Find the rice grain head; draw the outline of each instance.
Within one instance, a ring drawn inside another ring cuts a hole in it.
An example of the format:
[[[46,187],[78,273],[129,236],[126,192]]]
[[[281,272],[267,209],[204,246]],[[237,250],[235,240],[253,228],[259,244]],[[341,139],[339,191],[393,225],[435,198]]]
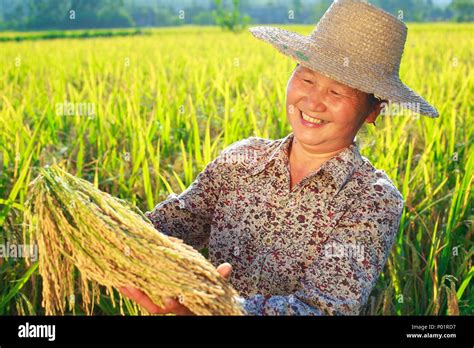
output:
[[[245,314],[238,300],[238,294],[203,255],[177,238],[169,237],[157,231],[139,209],[124,201],[99,190],[87,181],[69,174],[57,166],[42,168],[39,176],[31,182],[28,200],[26,204],[24,237],[37,244],[39,249],[39,272],[43,280],[42,303],[47,315],[64,314],[69,301],[69,310],[73,309],[76,291],[75,268],[79,271],[82,302],[87,314],[92,314],[94,302],[99,303],[100,293],[99,285],[106,287],[113,301],[113,290],[125,285],[131,285],[144,291],[158,306],[163,306],[164,297],[179,298],[184,305],[197,315],[240,315]]]

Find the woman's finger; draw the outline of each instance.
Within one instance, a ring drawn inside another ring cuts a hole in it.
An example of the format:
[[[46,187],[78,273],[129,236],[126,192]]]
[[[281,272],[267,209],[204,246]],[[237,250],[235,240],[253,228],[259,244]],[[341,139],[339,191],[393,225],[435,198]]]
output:
[[[166,307],[162,308],[153,303],[153,301],[144,293],[138,289],[131,287],[122,287],[119,289],[123,294],[131,299],[144,308],[152,314],[165,314],[170,313],[170,309]]]
[[[228,279],[232,270],[232,265],[228,263],[224,263],[220,265],[217,268],[218,273],[220,273],[220,275],[226,279]]]
[[[190,310],[175,299],[171,298],[166,298],[164,301],[165,304],[167,309],[168,309],[173,313],[177,315],[195,315]]]

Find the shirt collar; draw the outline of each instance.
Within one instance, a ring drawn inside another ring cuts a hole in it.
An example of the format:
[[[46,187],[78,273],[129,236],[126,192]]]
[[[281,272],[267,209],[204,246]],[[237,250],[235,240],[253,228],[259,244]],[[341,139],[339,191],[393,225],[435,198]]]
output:
[[[332,179],[336,186],[338,192],[343,188],[354,172],[356,168],[362,164],[363,160],[358,146],[355,140],[348,146],[339,153],[321,165],[320,169],[309,175],[305,180],[309,180],[313,179],[317,172],[322,171]],[[281,161],[281,164],[285,166],[288,164],[288,155],[289,147],[294,137],[294,133],[292,132],[285,137],[276,140],[276,146],[271,148],[267,154],[263,158],[261,162],[249,171],[249,175],[255,175],[263,171],[272,163],[276,160]]]

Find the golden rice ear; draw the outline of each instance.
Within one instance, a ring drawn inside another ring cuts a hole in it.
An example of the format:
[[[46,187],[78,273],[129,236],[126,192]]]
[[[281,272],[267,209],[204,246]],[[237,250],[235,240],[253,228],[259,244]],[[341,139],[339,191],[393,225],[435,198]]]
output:
[[[179,298],[181,303],[197,315],[244,315],[237,292],[217,271],[215,267],[197,251],[177,238],[169,237],[157,231],[150,222],[127,203],[95,188],[91,183],[73,176],[56,166],[41,170],[41,175],[36,179],[31,187],[25,211],[25,223],[29,228],[28,232],[39,247],[39,272],[43,280],[43,305],[47,315],[65,314],[67,301],[70,309],[74,312],[74,300],[80,292],[84,313],[92,314],[99,285],[105,287],[115,307],[115,289],[128,285],[141,289],[159,306],[163,306],[164,297]]]

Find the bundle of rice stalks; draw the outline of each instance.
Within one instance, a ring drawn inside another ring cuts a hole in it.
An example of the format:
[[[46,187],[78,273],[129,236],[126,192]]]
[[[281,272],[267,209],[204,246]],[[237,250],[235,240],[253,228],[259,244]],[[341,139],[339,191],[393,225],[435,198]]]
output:
[[[95,188],[87,181],[74,177],[56,166],[42,169],[40,174],[30,185],[29,198],[26,205],[24,238],[31,238],[30,243],[37,243],[39,250],[39,272],[43,281],[43,305],[47,315],[65,313],[67,301],[71,311],[73,304],[69,300],[75,298],[75,272],[78,276],[83,304],[87,314],[92,313],[94,302],[99,303],[100,291],[99,285],[105,286],[113,301],[113,290],[125,285],[131,285],[144,291],[157,305],[164,306],[164,297],[175,297],[196,315],[243,315],[234,289],[199,252],[178,239],[169,237],[157,231],[141,212],[130,204]]]

